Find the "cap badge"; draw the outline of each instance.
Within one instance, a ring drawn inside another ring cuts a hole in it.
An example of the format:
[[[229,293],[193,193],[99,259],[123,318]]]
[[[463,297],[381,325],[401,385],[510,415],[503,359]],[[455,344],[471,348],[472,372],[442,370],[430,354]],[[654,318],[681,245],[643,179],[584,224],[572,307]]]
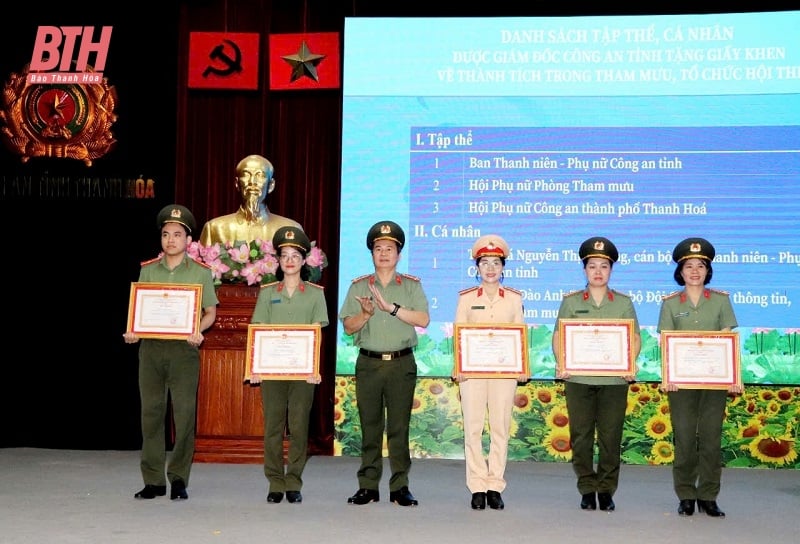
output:
[[[295,239],[295,235],[294,231],[287,231],[285,234],[285,238],[288,240],[293,240]]]
[[[593,245],[595,251],[602,251],[605,249],[603,241],[597,240],[599,241],[595,241],[594,246]]]
[[[391,234],[391,226],[389,225],[382,225],[380,228],[380,230],[381,234],[386,235]]]
[[[173,208],[170,213],[170,216],[173,218],[181,218],[181,210],[177,208]]]
[[[690,251],[694,253],[700,252],[701,250],[701,244],[695,242],[690,245]]]

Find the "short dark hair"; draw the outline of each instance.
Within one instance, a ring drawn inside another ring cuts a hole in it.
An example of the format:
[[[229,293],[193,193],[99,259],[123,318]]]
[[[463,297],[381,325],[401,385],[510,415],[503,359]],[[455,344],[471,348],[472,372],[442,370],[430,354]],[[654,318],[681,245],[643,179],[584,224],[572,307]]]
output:
[[[682,276],[681,273],[684,266],[687,261],[683,260],[677,264],[676,268],[673,275],[674,279],[678,285],[685,286],[685,281]],[[701,259],[705,264],[707,269],[707,273],[704,281],[704,285],[707,285],[711,281],[713,274],[713,268],[711,262],[707,259]]]

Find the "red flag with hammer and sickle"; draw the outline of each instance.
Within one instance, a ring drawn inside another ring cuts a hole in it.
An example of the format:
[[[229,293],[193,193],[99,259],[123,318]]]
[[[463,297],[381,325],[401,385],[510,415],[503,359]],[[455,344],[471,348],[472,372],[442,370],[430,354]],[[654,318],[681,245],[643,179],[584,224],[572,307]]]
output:
[[[188,87],[210,89],[235,89],[258,90],[259,46],[259,33],[190,32],[189,48]]]

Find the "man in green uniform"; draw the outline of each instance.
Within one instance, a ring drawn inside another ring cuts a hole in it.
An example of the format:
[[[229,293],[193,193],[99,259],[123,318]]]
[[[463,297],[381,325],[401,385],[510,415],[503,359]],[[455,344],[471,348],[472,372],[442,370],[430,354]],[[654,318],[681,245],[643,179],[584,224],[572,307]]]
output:
[[[152,499],[166,494],[166,481],[171,483],[170,499],[188,499],[187,490],[194,452],[197,392],[200,368],[199,347],[204,339],[202,332],[212,326],[216,317],[217,300],[210,268],[193,260],[185,252],[191,241],[191,233],[196,231],[196,222],[191,212],[183,206],[175,204],[164,207],[157,215],[157,224],[161,233],[162,256],[142,263],[138,282],[151,283],[198,284],[202,286],[202,313],[198,330],[184,339],[142,338],[139,349],[139,383],[141,407],[142,446],[140,467],[145,487],[134,495],[136,499]],[[165,420],[169,394],[171,398],[174,423],[174,443],[171,457],[168,463],[165,442]],[[134,332],[128,331],[123,336],[126,343],[134,343],[140,340]]]
[[[346,334],[354,336],[354,343],[360,348],[355,371],[357,401],[362,431],[362,461],[357,473],[359,488],[355,494],[348,498],[348,503],[362,505],[379,501],[379,485],[383,469],[382,448],[384,429],[386,433],[392,474],[389,481],[390,501],[401,506],[417,506],[418,502],[408,489],[411,460],[409,448],[409,426],[417,373],[413,349],[417,344],[416,327],[426,327],[430,321],[427,299],[419,279],[410,275],[397,273],[396,269],[405,240],[405,234],[399,225],[391,221],[380,221],[369,229],[366,240],[367,248],[371,251],[375,272],[353,279],[339,314]]]
[[[586,288],[568,294],[562,299],[553,336],[553,350],[559,367],[556,377],[566,381],[565,388],[572,452],[572,465],[577,478],[577,487],[582,497],[580,507],[584,510],[599,510],[610,512],[616,509],[612,498],[618,487],[622,433],[627,405],[628,382],[635,380],[635,371],[625,376],[577,375],[563,370],[563,355],[558,322],[563,319],[602,320],[633,319],[633,336],[630,340],[633,362],[637,358],[641,347],[640,331],[637,317],[630,297],[608,287],[613,265],[618,259],[618,250],[611,241],[603,237],[593,237],[584,241],[578,250],[587,280]],[[596,470],[594,464],[595,436],[599,451]]]

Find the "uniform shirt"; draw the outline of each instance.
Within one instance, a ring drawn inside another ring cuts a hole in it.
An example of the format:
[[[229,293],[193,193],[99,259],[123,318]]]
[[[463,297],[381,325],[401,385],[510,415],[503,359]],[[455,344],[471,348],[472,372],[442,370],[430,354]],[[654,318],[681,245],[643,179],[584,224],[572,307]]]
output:
[[[216,295],[211,269],[206,265],[198,262],[184,254],[183,262],[171,270],[167,267],[165,257],[156,258],[142,263],[138,282],[157,283],[169,283],[198,284],[202,285],[202,309],[217,305],[219,301]]]
[[[596,305],[590,291],[586,289],[572,292],[564,296],[560,306],[555,326],[558,331],[560,319],[569,318],[590,320],[595,319],[599,320],[608,319],[633,319],[633,331],[635,335],[639,333],[638,319],[630,297],[617,291],[608,289],[606,295],[599,305]],[[572,375],[566,381],[591,385],[604,385],[627,384],[626,380],[620,377],[610,376],[582,376]]]
[[[318,323],[323,327],[329,325],[329,320],[323,287],[309,282],[300,282],[290,298],[284,284],[276,281],[262,286],[259,291],[258,297],[251,321],[252,323],[273,324],[309,324]]]
[[[507,287],[500,287],[493,300],[489,300],[485,290],[481,285],[460,291],[456,312],[455,322],[462,323],[523,323],[523,308],[521,292]]]
[[[703,294],[698,301],[697,306],[693,306],[685,291],[677,291],[664,297],[663,296],[657,332],[674,330],[719,331],[726,328],[732,329],[738,326],[728,293],[712,289],[704,289]]]
[[[428,301],[419,278],[405,274],[396,274],[394,279],[384,288],[373,273],[353,280],[350,286],[339,314],[339,320],[361,313],[361,306],[355,296],[367,297],[372,296],[368,285],[375,285],[387,302],[396,303],[409,310],[428,312]],[[377,311],[367,322],[364,327],[353,335],[355,345],[367,350],[379,352],[396,351],[416,346],[418,341],[415,328],[387,312]]]

